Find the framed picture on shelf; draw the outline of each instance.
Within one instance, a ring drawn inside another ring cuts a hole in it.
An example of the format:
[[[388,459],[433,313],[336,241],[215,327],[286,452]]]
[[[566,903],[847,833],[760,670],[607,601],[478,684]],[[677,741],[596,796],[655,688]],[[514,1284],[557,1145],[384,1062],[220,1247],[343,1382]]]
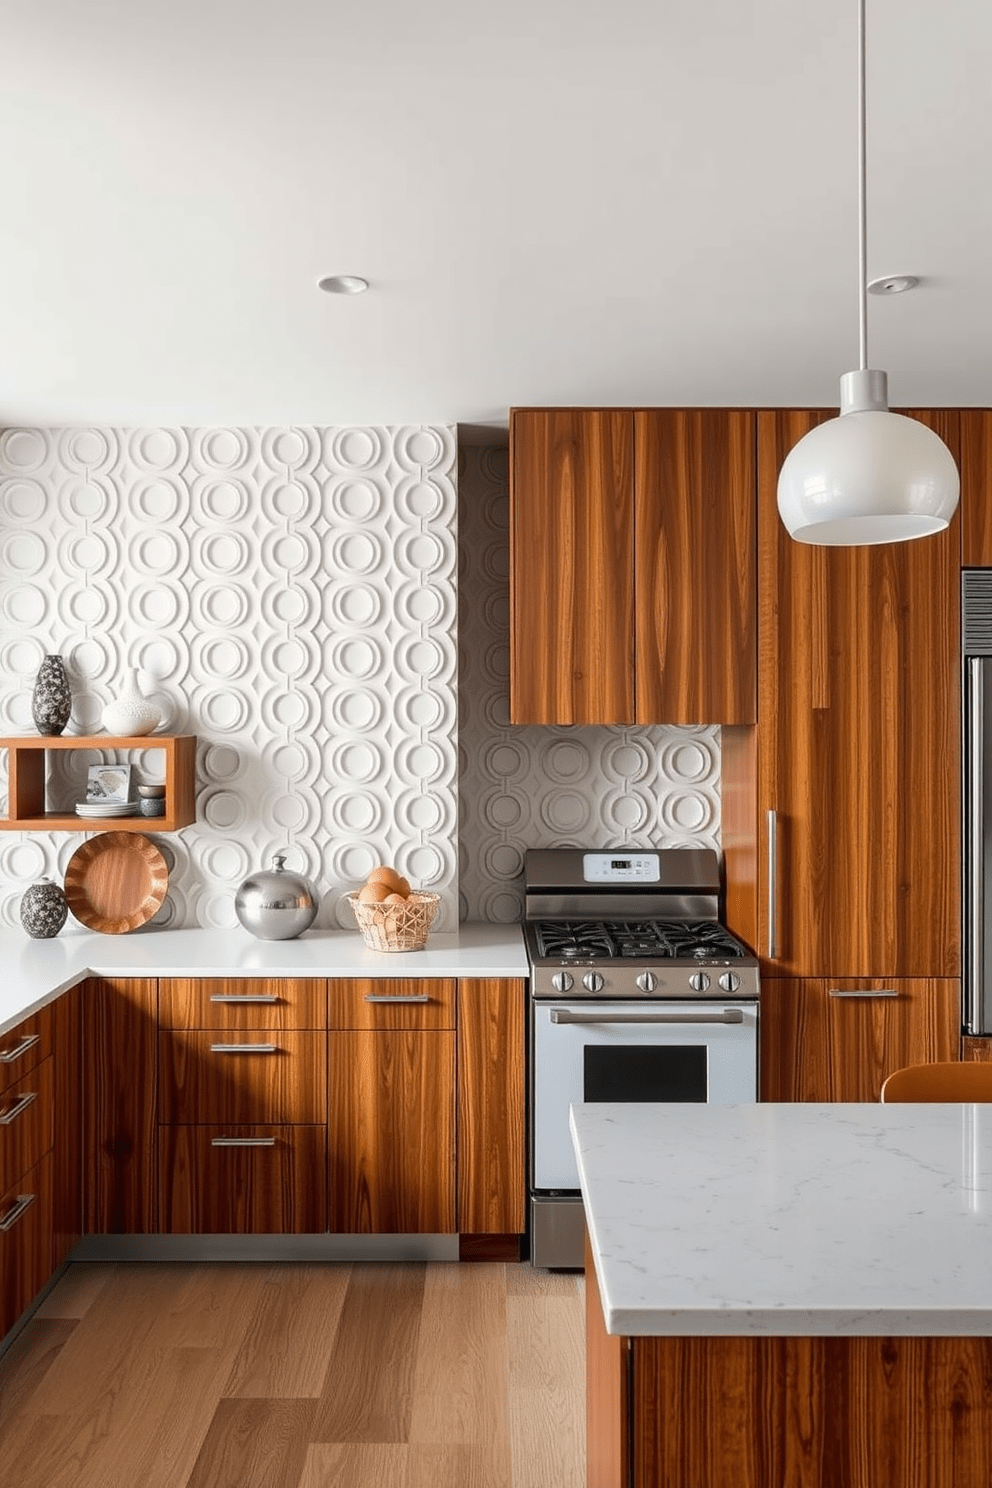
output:
[[[131,786],[132,764],[102,764],[89,766],[87,777],[86,802],[125,803],[131,799]]]

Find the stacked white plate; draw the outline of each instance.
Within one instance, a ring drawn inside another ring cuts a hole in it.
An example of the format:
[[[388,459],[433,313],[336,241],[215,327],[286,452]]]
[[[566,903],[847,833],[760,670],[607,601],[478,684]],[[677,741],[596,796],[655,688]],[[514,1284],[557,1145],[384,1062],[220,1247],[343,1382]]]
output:
[[[78,816],[86,818],[101,819],[137,815],[137,809],[134,802],[96,802],[84,801],[76,804],[75,811]]]

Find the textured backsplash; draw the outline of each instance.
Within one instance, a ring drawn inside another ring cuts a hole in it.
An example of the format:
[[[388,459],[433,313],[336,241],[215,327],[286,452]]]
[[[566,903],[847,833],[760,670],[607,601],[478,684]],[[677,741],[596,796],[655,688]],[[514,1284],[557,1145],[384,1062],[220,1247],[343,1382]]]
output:
[[[312,875],[325,897],[318,922],[354,924],[340,898],[379,860],[395,862],[416,884],[440,890],[444,901],[438,928],[453,928],[456,915],[456,431],[447,427],[8,430],[0,438],[0,733],[31,733],[30,690],[43,654],[62,653],[70,673],[75,703],[67,734],[99,732],[101,711],[131,665],[165,714],[162,732],[199,735],[197,824],[156,838],[172,867],[169,896],[155,924],[232,926],[234,890],[247,873],[287,847],[287,865]],[[39,875],[62,878],[79,834],[0,834],[0,922],[16,925],[22,889]],[[82,796],[90,756],[78,755],[52,789],[66,805]],[[150,776],[161,768],[152,745],[133,759]]]
[[[720,728],[510,726],[508,702],[508,458],[506,448],[463,447],[459,454],[459,736],[460,898],[463,917],[507,921],[520,917],[521,891],[517,882],[526,848],[552,846],[720,846]]]

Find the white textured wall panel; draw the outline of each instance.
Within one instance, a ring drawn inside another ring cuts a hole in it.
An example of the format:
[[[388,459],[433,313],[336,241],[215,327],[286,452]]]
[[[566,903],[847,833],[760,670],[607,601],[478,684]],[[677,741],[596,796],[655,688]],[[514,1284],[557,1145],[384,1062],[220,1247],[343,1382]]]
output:
[[[324,896],[319,923],[354,925],[339,897],[380,860],[395,863],[415,884],[442,892],[438,929],[454,926],[457,900],[456,532],[455,435],[452,427],[6,430],[0,439],[0,733],[32,733],[29,693],[43,654],[59,652],[67,662],[75,698],[68,733],[99,732],[101,711],[131,665],[166,715],[161,731],[199,735],[197,824],[155,839],[171,861],[170,893],[156,923],[232,925],[234,890],[246,874],[288,846],[288,864],[313,876]],[[22,888],[40,874],[61,878],[79,834],[0,834],[0,921],[15,925]],[[68,756],[52,787],[56,805],[69,805],[83,793],[88,756]],[[153,779],[162,761],[151,741],[134,762]]]
[[[519,919],[522,895],[517,880],[527,847],[574,846],[720,846],[720,740],[718,727],[579,727],[511,726],[509,722],[508,505],[508,461],[506,448],[464,447],[459,456],[459,722],[461,857],[459,881],[462,917],[504,921]]]

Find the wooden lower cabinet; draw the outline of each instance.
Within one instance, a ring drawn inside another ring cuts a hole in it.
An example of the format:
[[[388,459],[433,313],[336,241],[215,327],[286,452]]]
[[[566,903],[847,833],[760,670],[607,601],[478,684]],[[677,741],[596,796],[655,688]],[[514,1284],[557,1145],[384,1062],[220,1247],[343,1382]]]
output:
[[[0,1338],[4,1337],[51,1276],[53,1217],[53,1155],[49,1152],[28,1172],[21,1175],[0,1198]]]
[[[157,987],[156,979],[124,978],[89,978],[82,986],[83,1071],[82,1138],[84,1170],[83,1193],[83,1232],[89,1234],[154,1234],[158,1220],[156,1183]]]
[[[525,1066],[524,1039],[526,988],[523,979],[461,979],[458,988],[457,1103],[457,1229],[461,1235],[521,1235],[525,1229]]]
[[[445,1030],[332,1030],[328,1037],[328,1228],[335,1233],[454,1233],[456,1229],[455,1196],[455,1032]]]
[[[324,1125],[278,1126],[243,1125],[205,1126],[173,1125],[159,1129],[160,1229],[169,1234],[273,1234],[320,1233],[326,1229],[326,1129]]]
[[[878,1101],[884,1079],[895,1069],[912,1064],[957,1059],[960,1041],[960,983],[955,979],[782,979],[765,977],[761,990],[761,1099],[768,1101]]]

